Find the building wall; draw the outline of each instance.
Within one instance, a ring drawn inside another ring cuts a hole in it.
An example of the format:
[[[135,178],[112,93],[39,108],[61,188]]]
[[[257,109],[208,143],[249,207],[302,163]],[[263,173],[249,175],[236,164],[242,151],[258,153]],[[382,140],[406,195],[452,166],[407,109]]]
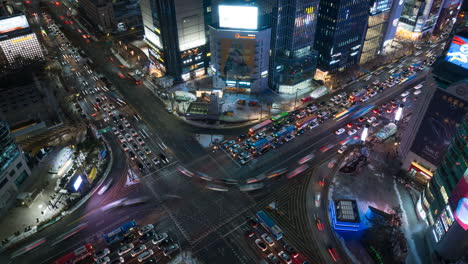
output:
[[[10,133],[7,123],[4,121],[0,120],[0,212],[12,205],[15,200],[18,191],[22,184],[31,173],[24,156],[21,151],[15,143],[14,139]]]
[[[226,89],[227,91],[249,93],[259,93],[268,88],[268,77],[271,30],[267,29],[256,31],[221,29],[210,27],[210,34],[211,66],[215,76],[213,83],[216,88]]]
[[[318,52],[318,67],[321,71],[328,72],[335,72],[340,69],[342,69],[358,63],[362,47],[369,14],[369,0],[321,0],[320,2],[315,43],[315,48]]]
[[[0,42],[0,47],[10,65],[20,64],[24,64],[25,62],[43,60],[44,56],[42,50],[42,48],[34,32],[27,34],[14,37],[1,41]]]
[[[90,22],[96,26],[97,26],[99,30],[106,33],[115,30],[115,25],[116,25],[113,6],[112,1],[106,0],[80,0],[79,2],[81,11]]]
[[[404,7],[401,16],[398,31],[398,35],[403,38],[416,39],[426,34],[432,33],[433,30],[438,18],[441,9],[445,0],[426,0],[422,1],[418,0],[405,0]]]

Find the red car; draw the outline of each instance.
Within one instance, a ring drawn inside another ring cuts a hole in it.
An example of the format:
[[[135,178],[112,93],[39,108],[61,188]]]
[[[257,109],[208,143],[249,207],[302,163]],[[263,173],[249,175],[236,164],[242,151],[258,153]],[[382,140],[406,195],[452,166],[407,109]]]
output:
[[[316,217],[315,218],[315,223],[317,227],[317,228],[319,231],[323,231],[324,229],[324,225],[321,221],[320,218]]]
[[[367,118],[365,117],[359,117],[358,120],[359,122],[363,122],[366,121]]]
[[[327,251],[328,251],[330,255],[334,262],[336,262],[340,259],[338,254],[334,248],[332,247],[328,247]]]
[[[304,97],[306,98],[302,98],[301,101],[303,103],[305,103],[311,100],[311,97]]]
[[[386,110],[387,113],[391,113],[395,110],[393,108],[389,108],[387,109]]]
[[[352,123],[348,123],[346,126],[349,128],[352,128],[353,126],[353,124]]]
[[[393,105],[392,103],[391,108],[396,109],[397,107],[394,103]]]

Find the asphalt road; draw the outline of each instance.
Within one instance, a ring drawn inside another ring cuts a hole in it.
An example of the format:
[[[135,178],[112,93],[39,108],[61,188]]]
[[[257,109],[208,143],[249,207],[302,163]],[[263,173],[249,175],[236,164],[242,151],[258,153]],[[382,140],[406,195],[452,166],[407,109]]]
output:
[[[306,206],[304,202],[305,188],[311,174],[305,173],[291,180],[283,179],[268,182],[263,190],[247,194],[233,188],[226,192],[214,192],[205,188],[205,182],[180,175],[174,168],[180,163],[191,169],[204,172],[215,178],[226,178],[243,179],[280,168],[287,168],[291,170],[298,166],[297,161],[311,152],[316,156],[308,163],[313,170],[319,164],[335,156],[339,141],[343,140],[346,135],[336,136],[333,132],[338,128],[349,122],[352,115],[339,121],[329,121],[278,149],[270,152],[244,166],[240,166],[227,155],[221,151],[214,153],[202,148],[194,138],[193,133],[208,132],[203,129],[193,127],[181,121],[165,111],[165,106],[146,89],[142,86],[137,86],[125,79],[120,79],[117,75],[118,68],[109,61],[110,53],[106,53],[105,44],[93,42],[87,43],[80,38],[73,39],[73,34],[67,33],[73,43],[79,44],[94,61],[97,69],[106,75],[131,106],[126,110],[128,115],[137,111],[144,121],[131,121],[134,125],[147,131],[150,138],[156,139],[151,145],[157,148],[162,143],[166,145],[172,164],[156,171],[151,171],[141,177],[142,183],[126,187],[123,179],[127,169],[126,158],[112,135],[108,135],[114,149],[117,161],[114,165],[112,177],[115,181],[113,187],[101,197],[95,196],[82,207],[58,223],[25,241],[22,246],[43,236],[52,241],[61,234],[81,223],[87,223],[87,227],[79,233],[55,246],[42,246],[15,259],[15,263],[29,263],[33,260],[40,260],[45,264],[86,242],[90,242],[103,247],[102,235],[130,219],[136,219],[139,224],[153,223],[157,224],[157,230],[168,231],[179,241],[183,248],[190,248],[201,258],[209,263],[215,263],[229,259],[234,263],[251,263],[259,261],[261,255],[243,235],[243,228],[246,216],[251,216],[272,201],[277,201],[286,212],[286,218],[274,217],[286,232],[285,239],[297,248],[307,258],[318,263],[324,263],[328,256],[324,249],[322,238],[309,235],[305,240],[301,239],[311,228],[303,212]],[[149,202],[134,207],[118,208],[103,212],[100,207],[123,197],[151,197]],[[397,96],[405,89],[419,83],[421,76],[402,86],[390,88],[364,104],[379,105]],[[208,133],[235,135],[245,132],[245,128],[217,131],[211,129]],[[350,85],[349,90],[359,88],[366,83],[360,82]],[[328,145],[328,150],[324,152],[317,150]],[[387,72],[378,77],[384,80]]]

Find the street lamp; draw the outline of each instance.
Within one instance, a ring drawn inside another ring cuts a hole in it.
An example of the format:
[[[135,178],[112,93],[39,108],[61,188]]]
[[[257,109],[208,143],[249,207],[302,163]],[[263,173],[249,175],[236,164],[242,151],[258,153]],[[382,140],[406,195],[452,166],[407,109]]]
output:
[[[400,104],[396,112],[395,117],[395,122],[397,123],[401,118],[403,113],[403,109],[404,105],[402,104]]]
[[[370,125],[366,124],[363,129],[363,130],[361,134],[361,138],[360,138],[362,142],[363,143],[364,143],[368,135],[369,126]]]

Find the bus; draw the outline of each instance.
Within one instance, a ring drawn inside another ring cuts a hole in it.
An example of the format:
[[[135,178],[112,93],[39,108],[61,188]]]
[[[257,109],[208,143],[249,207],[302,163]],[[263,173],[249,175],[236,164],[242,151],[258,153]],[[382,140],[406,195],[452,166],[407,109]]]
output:
[[[361,98],[366,95],[367,91],[366,89],[361,89],[361,90],[356,92],[351,95],[350,96],[349,98],[351,102],[355,102],[359,100]]]
[[[249,129],[249,135],[253,135],[259,131],[260,131],[267,128],[267,127],[273,123],[273,121],[269,119],[268,119],[254,126]]]
[[[263,138],[251,144],[251,148],[257,150],[264,149],[262,148],[268,147],[273,140],[273,138],[271,137],[266,137],[268,138]]]
[[[259,211],[256,215],[257,219],[262,226],[266,229],[274,236],[276,240],[280,240],[283,236],[283,232],[279,226],[263,211]]]
[[[349,110],[345,109],[340,112],[334,115],[334,119],[338,119],[345,116],[349,114]]]
[[[105,241],[109,244],[111,244],[118,241],[122,239],[124,235],[130,231],[132,231],[136,226],[136,222],[134,221],[129,221],[118,228],[105,235],[104,236]]]
[[[306,127],[308,125],[312,123],[317,121],[317,115],[315,114],[313,114],[303,119],[297,121],[296,124],[297,129],[302,129]]]
[[[54,264],[75,264],[93,254],[94,252],[92,245],[88,243],[69,253],[63,256],[57,260],[51,263]]]
[[[289,112],[284,112],[282,113],[277,115],[271,118],[271,119],[275,125],[283,122],[285,119],[289,114]]]
[[[280,138],[281,138],[290,134],[293,133],[296,129],[294,125],[288,125],[284,127],[279,131],[274,134],[275,137]]]

